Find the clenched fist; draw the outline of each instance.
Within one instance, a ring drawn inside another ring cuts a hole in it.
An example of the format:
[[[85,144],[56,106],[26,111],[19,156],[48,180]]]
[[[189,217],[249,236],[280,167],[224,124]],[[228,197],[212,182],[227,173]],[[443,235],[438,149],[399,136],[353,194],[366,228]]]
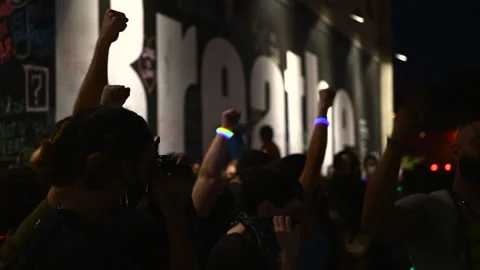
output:
[[[319,91],[320,103],[320,107],[326,108],[327,109],[331,107],[332,106],[335,95],[335,93],[331,88],[327,88]]]
[[[224,127],[230,129],[238,125],[240,120],[241,114],[240,112],[234,109],[228,109],[222,113],[222,127]]]
[[[100,39],[105,42],[112,43],[117,40],[120,32],[122,32],[126,29],[128,20],[124,13],[110,9],[105,13],[101,27],[100,34]]]
[[[116,85],[106,85],[103,90],[101,100],[101,105],[113,107],[122,107],[126,101],[130,94],[130,88],[124,87],[126,86]]]

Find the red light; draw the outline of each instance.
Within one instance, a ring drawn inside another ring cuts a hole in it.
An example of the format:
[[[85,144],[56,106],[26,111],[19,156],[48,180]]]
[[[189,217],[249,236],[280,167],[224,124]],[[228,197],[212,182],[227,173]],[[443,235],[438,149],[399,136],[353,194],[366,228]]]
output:
[[[436,172],[438,169],[438,165],[437,164],[433,164],[430,166],[430,170],[433,172]]]
[[[452,167],[452,165],[448,163],[449,164],[445,164],[444,169],[447,171],[451,171]]]

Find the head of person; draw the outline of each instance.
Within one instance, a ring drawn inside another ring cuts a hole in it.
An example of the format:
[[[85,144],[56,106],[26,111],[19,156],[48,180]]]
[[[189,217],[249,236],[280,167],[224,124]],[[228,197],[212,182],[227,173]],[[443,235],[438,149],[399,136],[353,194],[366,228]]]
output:
[[[334,171],[334,167],[333,165],[329,165],[327,169],[327,178],[329,178],[333,177]]]
[[[237,173],[237,168],[238,160],[232,160],[227,166],[224,172],[224,176],[227,180],[231,180],[235,178]]]
[[[306,155],[304,154],[293,154],[285,157],[281,159],[279,163],[277,162],[289,176],[295,179],[299,180],[305,166],[306,160]]]
[[[236,176],[240,176],[245,173],[254,168],[266,165],[274,161],[274,159],[270,156],[263,152],[258,150],[247,150],[242,153],[242,154],[238,160],[238,161],[236,165]]]
[[[376,157],[374,155],[370,154],[366,156],[363,161],[363,168],[365,171],[367,175],[372,175],[375,170],[377,165],[378,165],[378,161]]]
[[[272,127],[268,126],[269,125],[265,125],[261,127],[259,132],[260,138],[262,142],[269,142],[273,140],[274,133]]]
[[[458,131],[455,143],[452,147],[452,152],[456,162],[458,178],[462,180],[473,188],[480,189],[480,121],[474,121],[461,126]]]
[[[73,188],[84,196],[88,193],[89,201],[99,209],[109,210],[118,207],[120,199],[129,187],[148,183],[154,165],[156,152],[153,137],[145,120],[135,113],[126,109],[101,106],[83,111],[64,122],[61,127],[50,140],[43,142],[32,158],[32,167],[37,173],[41,181],[55,187],[66,187]]]
[[[347,149],[338,153],[334,156],[334,160],[333,165],[334,169],[333,178],[336,180],[344,179],[353,180],[361,180],[361,170],[360,161],[358,157],[352,150]]]
[[[195,162],[192,165],[192,170],[194,175],[197,176],[200,170],[201,164],[201,162],[199,161]]]
[[[254,168],[245,173],[240,176],[242,183],[242,207],[244,212],[249,215],[261,218],[270,218],[274,216],[294,216],[295,211],[299,208],[303,192],[302,188],[298,180],[283,169],[279,162],[276,163]]]

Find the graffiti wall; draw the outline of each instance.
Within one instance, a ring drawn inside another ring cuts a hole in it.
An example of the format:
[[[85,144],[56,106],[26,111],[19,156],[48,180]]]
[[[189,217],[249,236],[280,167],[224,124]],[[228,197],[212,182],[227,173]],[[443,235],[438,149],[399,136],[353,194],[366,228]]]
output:
[[[46,0],[0,0],[0,160],[13,160],[21,153],[29,153],[43,136],[48,133],[54,123],[55,95],[55,2]]]

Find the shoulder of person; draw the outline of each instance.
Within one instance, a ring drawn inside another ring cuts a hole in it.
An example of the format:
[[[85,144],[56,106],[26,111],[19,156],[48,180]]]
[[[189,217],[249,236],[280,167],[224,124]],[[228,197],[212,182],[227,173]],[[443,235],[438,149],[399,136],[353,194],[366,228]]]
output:
[[[209,258],[206,270],[227,269],[247,269],[251,270],[256,269],[265,269],[265,263],[261,251],[252,240],[242,234],[234,232],[224,235],[221,237],[211,252]]]
[[[438,207],[442,208],[449,207],[453,207],[453,202],[451,196],[447,190],[444,189],[442,190],[435,191],[429,194],[413,194],[402,198],[398,200],[395,204],[396,206],[401,207],[416,209],[417,208],[434,208]]]

